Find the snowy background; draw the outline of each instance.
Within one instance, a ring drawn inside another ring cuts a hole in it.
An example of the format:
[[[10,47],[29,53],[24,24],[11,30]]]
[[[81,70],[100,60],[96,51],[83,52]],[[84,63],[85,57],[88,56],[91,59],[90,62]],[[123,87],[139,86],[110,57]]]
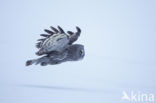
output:
[[[140,91],[144,93],[152,93],[156,95],[156,16],[156,0],[0,0],[0,58],[0,103],[124,103],[128,101],[121,101],[122,91],[130,92],[131,90],[136,91]],[[75,26],[79,26],[82,30],[82,33],[79,39],[76,43],[84,44],[86,53],[85,57],[82,61],[74,62],[68,62],[58,65],[42,67],[33,65],[28,67],[25,66],[25,61],[34,58],[38,58],[35,54],[36,50],[35,45],[36,41],[39,37],[39,33],[44,33],[42,30],[51,26],[55,26],[60,25],[65,31],[69,30],[76,31]]]

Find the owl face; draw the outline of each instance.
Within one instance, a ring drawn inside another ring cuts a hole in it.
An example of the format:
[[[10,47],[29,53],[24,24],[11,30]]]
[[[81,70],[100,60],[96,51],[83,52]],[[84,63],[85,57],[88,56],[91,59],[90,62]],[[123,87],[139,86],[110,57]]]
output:
[[[84,46],[80,46],[77,52],[78,58],[79,59],[83,59],[83,58],[85,54],[84,50]]]
[[[85,55],[84,46],[79,44],[75,44],[71,46],[70,46],[68,50],[68,60],[72,61],[76,61],[84,58]]]

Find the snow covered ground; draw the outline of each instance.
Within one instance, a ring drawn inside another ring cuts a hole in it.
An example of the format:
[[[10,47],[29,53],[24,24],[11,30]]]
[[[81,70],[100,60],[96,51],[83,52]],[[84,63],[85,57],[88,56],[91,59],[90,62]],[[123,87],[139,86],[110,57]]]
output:
[[[0,0],[0,14],[1,12],[0,21],[0,49],[0,65],[0,103],[131,103],[127,100],[120,100],[123,96],[123,92],[126,92],[129,97],[131,92],[135,92],[137,97],[146,93],[149,98],[149,94],[156,96],[156,52],[156,13],[155,15],[156,7],[156,1],[138,0],[111,0],[107,1],[103,0],[68,0],[64,1],[60,0],[42,0],[38,1],[26,0],[20,1],[22,0]],[[43,29],[48,28],[52,25],[55,26],[59,25],[66,30],[76,31],[75,26],[79,26],[82,30],[82,34],[77,42],[84,45],[86,54],[83,60],[76,62],[68,62],[57,65],[45,66],[45,67],[33,65],[28,67],[25,66],[25,61],[37,57],[34,53],[38,50],[35,47],[36,40],[39,38],[39,34],[43,33]],[[138,103],[146,103],[145,99],[144,101],[138,101]],[[152,102],[148,101],[150,103],[156,102],[156,99]],[[131,101],[132,103],[136,101]]]

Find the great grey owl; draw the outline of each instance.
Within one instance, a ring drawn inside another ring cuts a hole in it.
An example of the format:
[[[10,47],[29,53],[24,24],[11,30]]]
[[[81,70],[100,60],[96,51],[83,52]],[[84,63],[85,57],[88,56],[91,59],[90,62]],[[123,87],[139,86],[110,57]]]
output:
[[[37,64],[35,65],[40,64],[42,66],[48,65],[48,64],[52,65],[59,64],[63,62],[70,61],[77,61],[83,59],[85,55],[84,46],[80,44],[75,44],[71,45],[62,52],[61,53],[59,52],[52,52],[47,55],[37,59],[29,60],[26,62],[26,66],[32,65],[33,64]]]
[[[80,44],[73,44],[78,38],[80,36],[81,30],[78,26],[77,28],[76,26],[77,32],[67,31],[67,33],[65,33],[63,29],[59,26],[58,25],[58,29],[55,28],[51,26],[50,28],[54,31],[52,31],[45,29],[46,30],[43,30],[49,34],[39,34],[44,37],[46,38],[41,39],[37,40],[39,41],[36,45],[37,48],[39,48],[39,51],[35,53],[39,56],[41,55],[45,55],[44,56],[37,59],[29,60],[26,62],[26,66],[28,66],[32,64],[39,64],[43,66],[50,64],[52,65],[59,64],[63,62],[70,61],[76,61],[84,58],[85,55],[84,46]]]

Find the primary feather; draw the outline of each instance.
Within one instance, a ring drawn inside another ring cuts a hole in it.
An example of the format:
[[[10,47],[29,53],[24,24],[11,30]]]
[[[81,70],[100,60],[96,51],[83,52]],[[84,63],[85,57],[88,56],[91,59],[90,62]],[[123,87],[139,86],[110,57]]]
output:
[[[67,35],[64,31],[59,25],[57,30],[56,28],[55,28],[51,26],[50,28],[54,31],[52,31],[45,29],[44,31],[50,35],[42,34],[40,35],[46,38],[40,39],[39,38],[39,42],[36,45],[37,48],[39,48],[39,51],[35,54],[39,55],[48,54],[48,53],[53,51],[60,52],[61,52],[74,42],[77,40],[80,35],[81,31],[79,27],[76,27],[77,31],[76,33],[70,31],[66,32],[70,34],[71,35]]]
[[[37,47],[39,47],[39,51],[35,54],[40,55],[46,54],[52,51],[55,51],[60,52],[66,48],[68,46],[69,42],[69,38],[68,36],[60,26],[58,26],[58,30],[55,28],[51,26],[50,28],[54,31],[52,31],[45,29],[44,31],[48,33],[49,34],[51,35],[49,36],[47,36],[42,34],[42,36],[47,37],[44,39],[40,39],[41,42],[37,44]]]

